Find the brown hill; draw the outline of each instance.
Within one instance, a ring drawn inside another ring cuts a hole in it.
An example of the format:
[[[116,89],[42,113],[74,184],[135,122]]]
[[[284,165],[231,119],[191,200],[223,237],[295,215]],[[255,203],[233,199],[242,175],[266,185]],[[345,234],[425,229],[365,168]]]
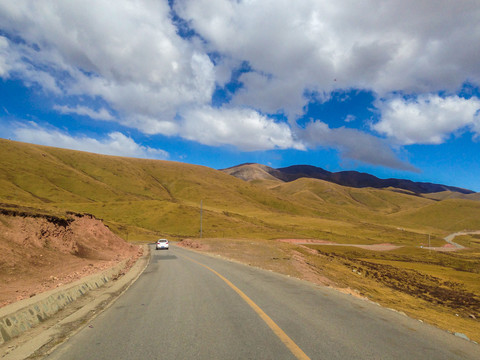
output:
[[[244,164],[230,168],[224,169],[222,171],[237,178],[247,181],[258,180],[265,180],[282,181],[277,177],[271,174],[275,173],[274,169],[264,165],[258,164],[251,164]]]
[[[0,208],[0,307],[5,305],[37,294],[111,267],[123,260],[129,259],[134,260],[139,254],[140,248],[134,245],[129,244],[109,230],[101,221],[89,215],[68,215],[61,217],[38,213],[30,213],[23,211]]]
[[[471,190],[450,186],[425,182],[414,182],[410,180],[390,178],[388,179],[382,179],[367,173],[352,171],[330,172],[318,167],[307,165],[298,165],[275,169],[264,165],[254,164],[244,164],[221,170],[246,181],[259,180],[259,170],[260,168],[264,180],[269,176],[281,181],[290,182],[302,178],[311,178],[323,180],[345,186],[357,188],[364,188],[368,187],[381,189],[392,188],[405,190],[414,194],[428,194],[444,192],[450,192],[460,194],[475,194]],[[462,198],[476,199],[475,195]]]
[[[438,200],[440,201],[450,199],[456,199],[473,200],[480,201],[480,193],[473,193],[467,194],[451,191],[443,191],[443,192],[424,194],[423,196],[434,200]]]

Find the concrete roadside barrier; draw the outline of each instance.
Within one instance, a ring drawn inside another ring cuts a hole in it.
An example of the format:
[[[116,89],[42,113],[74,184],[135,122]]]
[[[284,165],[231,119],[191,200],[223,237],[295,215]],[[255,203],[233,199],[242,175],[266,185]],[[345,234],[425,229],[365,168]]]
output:
[[[127,264],[126,260],[115,266],[100,273],[94,274],[58,288],[37,295],[31,298],[22,300],[0,308],[0,345],[18,336],[54,315],[58,312],[77,299],[90,291],[101,287],[118,276],[123,271]]]

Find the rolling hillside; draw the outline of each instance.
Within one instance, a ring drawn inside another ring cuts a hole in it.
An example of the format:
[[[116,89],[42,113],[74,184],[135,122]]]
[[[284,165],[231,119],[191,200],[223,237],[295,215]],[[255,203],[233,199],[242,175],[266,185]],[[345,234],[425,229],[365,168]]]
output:
[[[303,178],[310,178],[328,181],[339,185],[358,188],[364,188],[368,187],[380,189],[393,188],[405,190],[417,194],[428,194],[448,191],[460,194],[473,194],[474,192],[470,190],[445,185],[422,182],[414,182],[410,180],[389,178],[391,179],[380,179],[370,174],[353,171],[330,172],[318,167],[307,165],[298,165],[275,169],[262,165],[249,163],[236,166],[227,169],[223,169],[224,172],[247,181],[262,179],[275,179],[281,181],[288,182]]]
[[[466,229],[480,231],[480,201],[475,201],[476,194],[460,194],[451,190],[422,197],[410,190],[388,187],[383,189],[343,186],[333,182],[310,177],[300,177],[286,181],[278,179],[279,174],[262,165],[248,166],[235,170],[249,182],[211,168],[173,162],[116,157],[0,140],[0,213],[7,214],[0,220],[4,230],[1,247],[19,258],[28,258],[32,252],[26,247],[9,244],[5,232],[18,232],[19,242],[29,241],[22,233],[25,227],[20,221],[20,232],[12,226],[18,216],[43,217],[62,220],[68,212],[93,214],[119,236],[132,242],[149,242],[159,237],[182,240],[181,244],[205,250],[246,263],[365,296],[374,301],[454,332],[459,331],[478,340],[480,310],[479,263],[480,235],[465,235],[459,239],[468,249],[456,252],[439,252],[426,249],[427,244],[440,248],[446,244],[443,238],[448,234]],[[42,248],[48,255],[43,263],[36,262],[35,266],[50,270],[52,243],[49,235],[42,234],[45,241]],[[19,276],[12,256],[7,256],[8,276]],[[201,202],[203,206],[203,238],[199,239]],[[372,244],[378,247],[391,244],[389,251],[373,251]]]
[[[307,212],[268,192],[210,168],[172,162],[107,156],[0,140],[0,198],[2,203],[32,206],[44,209],[70,210],[91,213],[120,228],[139,228],[181,236],[198,236],[200,200],[204,202],[204,216],[207,230],[209,225],[234,230],[239,227],[251,230],[256,227],[264,228],[256,218],[248,219],[244,214],[255,217],[257,213],[286,212]]]
[[[448,231],[479,227],[480,203],[464,199],[441,201],[385,189],[347,187],[314,178],[301,178],[288,182],[283,182],[271,174],[268,167],[257,165],[239,171],[255,181],[247,182],[211,168],[174,162],[116,157],[21,143],[0,139],[0,201],[3,207],[16,206],[30,207],[52,212],[72,211],[90,213],[103,220],[122,237],[139,240],[162,235],[179,238],[199,236],[200,203],[203,203],[203,236],[208,237],[243,237],[269,239],[286,237],[307,238],[320,238],[348,242],[413,241],[427,232],[439,236]],[[397,228],[409,229],[408,235]],[[450,210],[462,215],[451,216]]]

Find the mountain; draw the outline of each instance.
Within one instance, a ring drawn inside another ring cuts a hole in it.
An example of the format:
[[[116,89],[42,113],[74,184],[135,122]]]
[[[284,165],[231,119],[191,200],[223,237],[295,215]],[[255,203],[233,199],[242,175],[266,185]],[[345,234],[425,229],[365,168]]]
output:
[[[199,236],[199,222],[200,204],[203,204],[203,236],[224,237],[240,236],[273,238],[290,236],[291,229],[284,226],[291,215],[312,218],[312,209],[299,204],[296,199],[269,191],[211,168],[178,162],[110,156],[37,145],[0,139],[0,208],[12,209],[18,206],[36,209],[56,215],[68,211],[91,214],[102,220],[116,233],[127,239],[150,239],[159,236],[182,238]],[[314,230],[306,226],[300,230],[307,236]]]
[[[471,190],[444,185],[424,182],[414,182],[410,180],[390,178],[391,179],[382,179],[367,173],[352,171],[330,172],[321,168],[309,165],[297,165],[275,169],[264,165],[247,163],[221,170],[224,172],[246,181],[259,180],[257,179],[279,180],[285,182],[290,182],[302,178],[313,178],[335,183],[339,185],[357,188],[363,188],[368,187],[381,189],[384,188],[392,188],[404,190],[417,194],[428,194],[448,191],[463,194],[475,194]]]
[[[347,177],[357,188],[319,179],[339,177],[335,180],[345,182],[346,172],[337,174],[313,167],[291,167],[284,169],[273,169],[264,165],[246,164],[222,172],[211,168],[177,162],[109,156],[23,143],[0,139],[0,209],[30,209],[59,216],[67,211],[91,214],[105,222],[113,232],[130,241],[149,240],[160,237],[177,238],[198,237],[200,225],[200,207],[202,203],[202,225],[203,237],[227,239],[234,238],[274,239],[283,238],[316,238],[361,243],[379,241],[397,241],[414,243],[426,233],[437,234],[465,229],[480,229],[480,202],[457,197],[447,192],[440,197],[413,196],[411,191],[399,189],[378,189],[366,186],[365,179],[372,179],[367,173],[362,177]],[[244,180],[229,175],[224,172],[235,174]],[[408,234],[402,230],[408,228]]]
[[[0,285],[9,281],[0,292],[12,291],[12,276],[18,279],[19,271],[34,273],[38,284],[38,274],[58,274],[53,256],[72,265],[72,258],[58,257],[58,241],[62,234],[70,234],[68,214],[90,214],[107,226],[113,233],[130,242],[150,243],[159,238],[181,240],[214,253],[273,271],[281,271],[296,277],[306,274],[305,279],[325,279],[344,288],[357,289],[377,302],[383,301],[388,307],[401,306],[398,310],[416,309],[423,320],[428,309],[439,309],[431,313],[431,319],[438,320],[438,314],[454,312],[450,318],[464,320],[478,309],[478,259],[479,235],[463,236],[455,240],[472,249],[456,253],[425,252],[421,245],[443,246],[445,235],[467,229],[480,230],[480,201],[471,201],[476,194],[466,194],[449,190],[412,197],[413,191],[435,191],[436,187],[452,189],[441,185],[413,183],[405,180],[382,180],[367,174],[352,172],[333,173],[311,166],[299,166],[277,169],[257,164],[247,164],[222,171],[206,167],[176,162],[102,155],[23,143],[0,139],[0,276]],[[79,234],[97,254],[104,244],[100,227],[90,228],[79,222]],[[357,246],[391,244],[400,247],[386,253],[363,249]],[[473,319],[465,328],[478,333]],[[332,242],[343,246],[324,246],[324,242]],[[406,187],[413,190],[388,187],[393,185]],[[52,229],[48,226],[52,222],[60,225]],[[422,301],[407,300],[416,295]]]
[[[245,181],[260,180],[265,180],[282,181],[278,176],[282,175],[279,171],[277,174],[274,169],[264,165],[251,163],[247,163],[249,164],[244,164],[227,169],[223,170],[224,172],[237,178],[241,179]]]

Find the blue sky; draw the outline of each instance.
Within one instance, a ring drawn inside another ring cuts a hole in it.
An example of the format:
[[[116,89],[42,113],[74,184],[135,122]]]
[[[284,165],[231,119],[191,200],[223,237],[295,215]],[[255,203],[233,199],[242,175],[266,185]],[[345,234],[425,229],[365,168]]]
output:
[[[230,1],[226,0],[114,1],[0,1],[0,138],[114,155],[171,160],[203,165],[219,169],[247,162],[256,162],[275,167],[303,164],[315,165],[331,171],[352,170],[367,172],[382,178],[393,177],[446,184],[480,191],[480,61],[480,7],[476,1],[380,1],[274,0]]]

